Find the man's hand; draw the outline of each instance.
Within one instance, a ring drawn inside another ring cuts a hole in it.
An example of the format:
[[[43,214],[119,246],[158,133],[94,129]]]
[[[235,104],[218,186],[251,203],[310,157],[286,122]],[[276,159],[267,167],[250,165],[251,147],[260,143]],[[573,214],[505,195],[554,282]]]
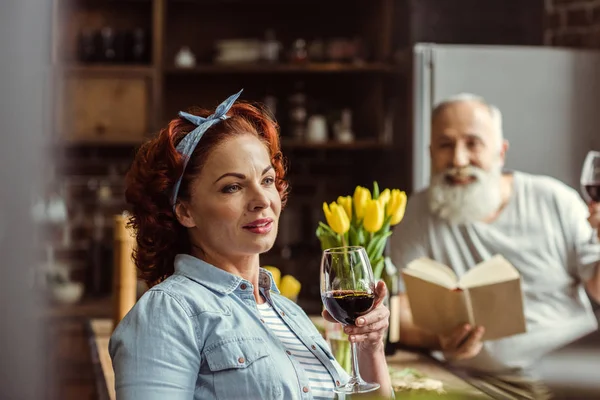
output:
[[[589,209],[590,215],[588,219],[589,222],[591,226],[597,230],[598,237],[600,240],[600,203],[596,201],[596,203],[593,202],[589,204]]]
[[[485,331],[484,327],[472,327],[467,324],[460,326],[450,333],[446,335],[439,335],[439,341],[446,360],[461,360],[473,358],[481,351],[483,344],[481,340]]]

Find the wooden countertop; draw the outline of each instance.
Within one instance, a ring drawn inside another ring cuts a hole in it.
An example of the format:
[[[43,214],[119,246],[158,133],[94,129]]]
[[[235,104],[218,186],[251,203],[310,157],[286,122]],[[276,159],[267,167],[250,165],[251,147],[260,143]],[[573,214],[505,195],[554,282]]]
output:
[[[477,399],[490,399],[490,397],[448,370],[441,363],[422,353],[404,350],[399,350],[395,355],[388,357],[388,365],[402,368],[415,368],[430,378],[442,381],[445,389],[449,393],[460,394],[460,398]],[[90,319],[89,324],[89,330],[92,355],[96,376],[96,381],[99,400],[112,400],[116,399],[114,387],[114,375],[108,349],[109,338],[112,332],[112,321],[108,319]]]
[[[96,384],[99,400],[112,400],[116,399],[114,384],[114,376],[111,359],[108,350],[109,339],[112,332],[112,327],[113,323],[111,319],[91,319],[89,322],[90,345],[92,353],[92,361],[94,365],[94,370],[96,377]]]

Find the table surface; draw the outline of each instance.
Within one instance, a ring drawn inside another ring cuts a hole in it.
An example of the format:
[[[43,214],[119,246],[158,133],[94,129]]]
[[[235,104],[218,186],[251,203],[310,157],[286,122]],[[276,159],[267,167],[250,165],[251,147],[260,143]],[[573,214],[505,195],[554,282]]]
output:
[[[490,399],[490,397],[448,370],[440,363],[425,354],[413,351],[400,350],[388,358],[388,365],[401,368],[415,368],[430,378],[440,380],[443,384],[446,392],[453,393],[472,399]],[[98,391],[100,400],[112,400],[116,399],[114,387],[114,375],[108,349],[109,338],[112,332],[112,321],[108,319],[92,319],[89,323],[92,348],[92,354],[96,370]]]

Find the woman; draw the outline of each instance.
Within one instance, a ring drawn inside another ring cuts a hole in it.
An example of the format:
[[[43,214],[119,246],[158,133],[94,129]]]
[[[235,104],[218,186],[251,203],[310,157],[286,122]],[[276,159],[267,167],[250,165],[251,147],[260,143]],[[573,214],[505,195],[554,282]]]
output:
[[[259,254],[267,252],[275,242],[280,213],[287,196],[287,184],[276,124],[260,110],[248,104],[234,103],[241,92],[230,97],[209,116],[209,112],[183,113],[140,149],[127,176],[126,198],[132,209],[132,224],[136,231],[137,249],[134,258],[140,274],[151,287],[120,323],[112,335],[109,347],[114,369],[117,398],[122,400],[183,399],[291,399],[332,398],[334,385],[344,384],[348,377],[334,360],[325,342],[304,312],[297,305],[281,296],[267,271],[259,267]],[[391,386],[383,349],[382,337],[388,325],[389,311],[380,303],[387,290],[382,282],[377,286],[378,304],[350,334],[359,344],[359,359],[363,378],[381,383],[381,394],[390,396]]]

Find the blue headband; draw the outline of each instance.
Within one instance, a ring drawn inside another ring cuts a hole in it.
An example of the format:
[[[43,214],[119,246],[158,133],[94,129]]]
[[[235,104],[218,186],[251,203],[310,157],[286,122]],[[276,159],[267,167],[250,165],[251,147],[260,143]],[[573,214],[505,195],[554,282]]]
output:
[[[243,89],[237,93],[232,95],[219,105],[213,114],[205,118],[180,111],[179,116],[198,126],[185,136],[176,147],[177,152],[184,156],[184,165],[182,173],[174,187],[172,198],[173,211],[175,211],[176,202],[183,175],[192,154],[197,145],[207,129],[219,122],[228,118],[226,114],[243,91]]]

